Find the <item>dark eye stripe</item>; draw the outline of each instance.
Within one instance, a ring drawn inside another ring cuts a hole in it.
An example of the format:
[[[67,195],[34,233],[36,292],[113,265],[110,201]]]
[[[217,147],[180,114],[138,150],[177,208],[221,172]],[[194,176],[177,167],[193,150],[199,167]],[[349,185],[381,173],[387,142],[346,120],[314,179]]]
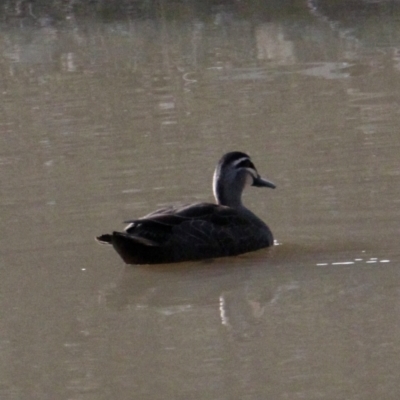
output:
[[[236,165],[236,168],[250,168],[255,169],[255,167],[253,163],[248,159],[245,159]]]

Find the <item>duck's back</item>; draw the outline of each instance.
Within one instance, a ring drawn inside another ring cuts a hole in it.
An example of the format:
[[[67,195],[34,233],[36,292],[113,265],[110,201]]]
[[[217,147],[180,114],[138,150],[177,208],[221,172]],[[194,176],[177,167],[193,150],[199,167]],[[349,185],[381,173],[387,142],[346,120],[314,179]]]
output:
[[[167,263],[235,255],[267,247],[273,244],[272,233],[264,223],[247,210],[239,210],[229,207],[207,203],[198,203],[188,206],[159,210],[140,219],[131,222],[123,233],[115,232],[110,236],[110,241],[121,256],[127,263],[142,264]]]

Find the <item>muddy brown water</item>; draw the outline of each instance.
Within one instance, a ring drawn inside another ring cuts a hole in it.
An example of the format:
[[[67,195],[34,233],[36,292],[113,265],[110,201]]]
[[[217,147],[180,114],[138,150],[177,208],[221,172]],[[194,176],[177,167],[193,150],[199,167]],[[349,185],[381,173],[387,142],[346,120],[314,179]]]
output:
[[[303,17],[266,18],[218,7],[207,19],[202,15],[102,22],[93,18],[44,26],[3,23],[1,40],[0,201],[2,236],[0,243],[0,395],[1,399],[301,399],[398,399],[400,366],[400,156],[400,58],[400,24],[396,16],[347,18],[344,23],[310,6]],[[137,217],[168,204],[212,200],[211,179],[216,162],[223,153],[233,150],[249,152],[261,175],[276,183],[277,190],[248,189],[244,203],[269,224],[278,243],[274,248],[232,258],[158,267],[126,267],[112,249],[97,245],[93,236],[123,227],[122,221]]]

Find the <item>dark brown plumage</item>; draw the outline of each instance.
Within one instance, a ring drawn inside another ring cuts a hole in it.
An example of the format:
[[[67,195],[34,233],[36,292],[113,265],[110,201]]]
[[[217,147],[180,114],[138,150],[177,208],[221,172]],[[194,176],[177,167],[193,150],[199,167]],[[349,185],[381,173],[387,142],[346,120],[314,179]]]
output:
[[[248,155],[240,152],[231,152],[222,157],[215,170],[213,188],[217,204],[205,203],[200,203],[179,207],[171,207],[158,210],[139,219],[130,221],[124,232],[116,232],[99,236],[97,240],[103,243],[111,244],[126,263],[131,264],[152,264],[177,262],[235,255],[273,245],[273,236],[268,226],[241,203],[241,194],[246,185],[275,188],[274,184],[260,177]]]

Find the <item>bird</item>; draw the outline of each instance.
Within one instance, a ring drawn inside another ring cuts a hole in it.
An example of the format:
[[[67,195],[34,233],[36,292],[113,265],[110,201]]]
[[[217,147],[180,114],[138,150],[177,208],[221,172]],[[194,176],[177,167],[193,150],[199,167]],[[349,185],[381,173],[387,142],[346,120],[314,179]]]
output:
[[[96,238],[99,243],[112,245],[126,264],[160,264],[207,259],[229,256],[233,256],[272,246],[274,242],[273,234],[268,226],[242,203],[242,193],[246,186],[276,188],[275,184],[261,177],[250,158],[246,153],[239,151],[231,151],[222,156],[217,165],[213,177],[213,193],[217,203],[207,203],[203,202],[186,205],[166,207],[155,211],[143,217],[137,219],[126,221],[127,225],[123,232],[115,231],[110,234],[104,234]]]

